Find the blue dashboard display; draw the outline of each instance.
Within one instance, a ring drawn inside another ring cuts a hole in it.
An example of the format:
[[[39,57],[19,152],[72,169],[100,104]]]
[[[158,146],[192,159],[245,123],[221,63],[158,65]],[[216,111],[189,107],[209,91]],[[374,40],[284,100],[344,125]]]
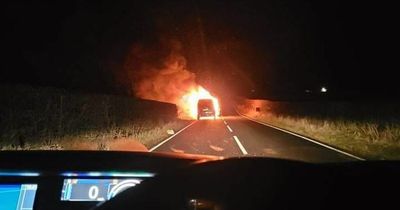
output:
[[[104,201],[110,199],[119,193],[123,191],[140,183],[142,180],[137,178],[121,179],[78,179],[64,179],[61,197],[61,201]]]
[[[32,210],[33,208],[35,196],[36,195],[37,185],[35,184],[0,184],[0,209],[3,210]]]

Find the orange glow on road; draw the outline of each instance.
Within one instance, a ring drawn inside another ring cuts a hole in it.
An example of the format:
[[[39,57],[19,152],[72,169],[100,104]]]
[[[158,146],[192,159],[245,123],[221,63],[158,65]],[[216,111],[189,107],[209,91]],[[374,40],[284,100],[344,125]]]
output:
[[[214,108],[216,113],[216,117],[219,117],[220,113],[220,108],[219,103],[217,98],[211,95],[209,91],[200,86],[196,88],[191,89],[188,93],[183,96],[179,105],[184,113],[181,113],[192,119],[196,119],[197,117],[197,106],[198,100],[203,99],[211,99],[213,102]]]

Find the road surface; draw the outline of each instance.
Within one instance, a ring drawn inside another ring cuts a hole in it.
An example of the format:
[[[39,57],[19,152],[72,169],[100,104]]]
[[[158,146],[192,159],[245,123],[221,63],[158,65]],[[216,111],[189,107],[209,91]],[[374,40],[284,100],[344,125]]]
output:
[[[153,152],[184,153],[194,154],[213,155],[228,157],[237,156],[260,156],[298,160],[310,162],[328,162],[355,161],[355,158],[343,153],[309,141],[297,136],[288,133],[250,120],[238,115],[234,116],[222,117],[218,120],[205,120],[195,121],[173,137],[168,140],[163,142],[152,149]]]

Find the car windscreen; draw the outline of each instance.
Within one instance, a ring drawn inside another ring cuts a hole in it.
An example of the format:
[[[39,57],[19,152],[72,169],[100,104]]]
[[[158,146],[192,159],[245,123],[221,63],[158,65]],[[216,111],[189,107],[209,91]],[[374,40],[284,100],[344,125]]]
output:
[[[398,8],[387,3],[373,2],[307,1],[283,0],[248,1],[220,0],[162,1],[158,0],[82,1],[16,1],[3,2],[2,23],[2,56],[0,76],[0,150],[120,150],[214,155],[225,157],[259,156],[315,162],[333,162],[369,159],[400,159],[400,90],[398,86],[398,53],[390,53],[399,37],[396,32]]]

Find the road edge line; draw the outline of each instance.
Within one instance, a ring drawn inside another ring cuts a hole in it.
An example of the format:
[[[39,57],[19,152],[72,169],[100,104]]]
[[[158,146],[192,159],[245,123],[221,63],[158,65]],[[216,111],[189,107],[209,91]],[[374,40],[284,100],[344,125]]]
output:
[[[334,147],[328,145],[318,141],[310,138],[291,131],[281,128],[278,127],[264,122],[258,121],[260,120],[253,119],[247,116],[240,113],[236,110],[236,111],[240,116],[245,118],[251,121],[261,124],[265,126],[270,127],[283,132],[290,134],[308,141],[313,143],[317,144],[326,148],[342,154],[361,161],[365,161],[367,159],[362,158],[344,151]]]
[[[176,133],[169,137],[164,140],[155,146],[150,149],[149,148],[149,152],[152,152],[159,147],[165,143],[170,140],[183,131],[197,122],[198,121],[195,121],[191,122],[191,123],[180,130],[176,132]]]

